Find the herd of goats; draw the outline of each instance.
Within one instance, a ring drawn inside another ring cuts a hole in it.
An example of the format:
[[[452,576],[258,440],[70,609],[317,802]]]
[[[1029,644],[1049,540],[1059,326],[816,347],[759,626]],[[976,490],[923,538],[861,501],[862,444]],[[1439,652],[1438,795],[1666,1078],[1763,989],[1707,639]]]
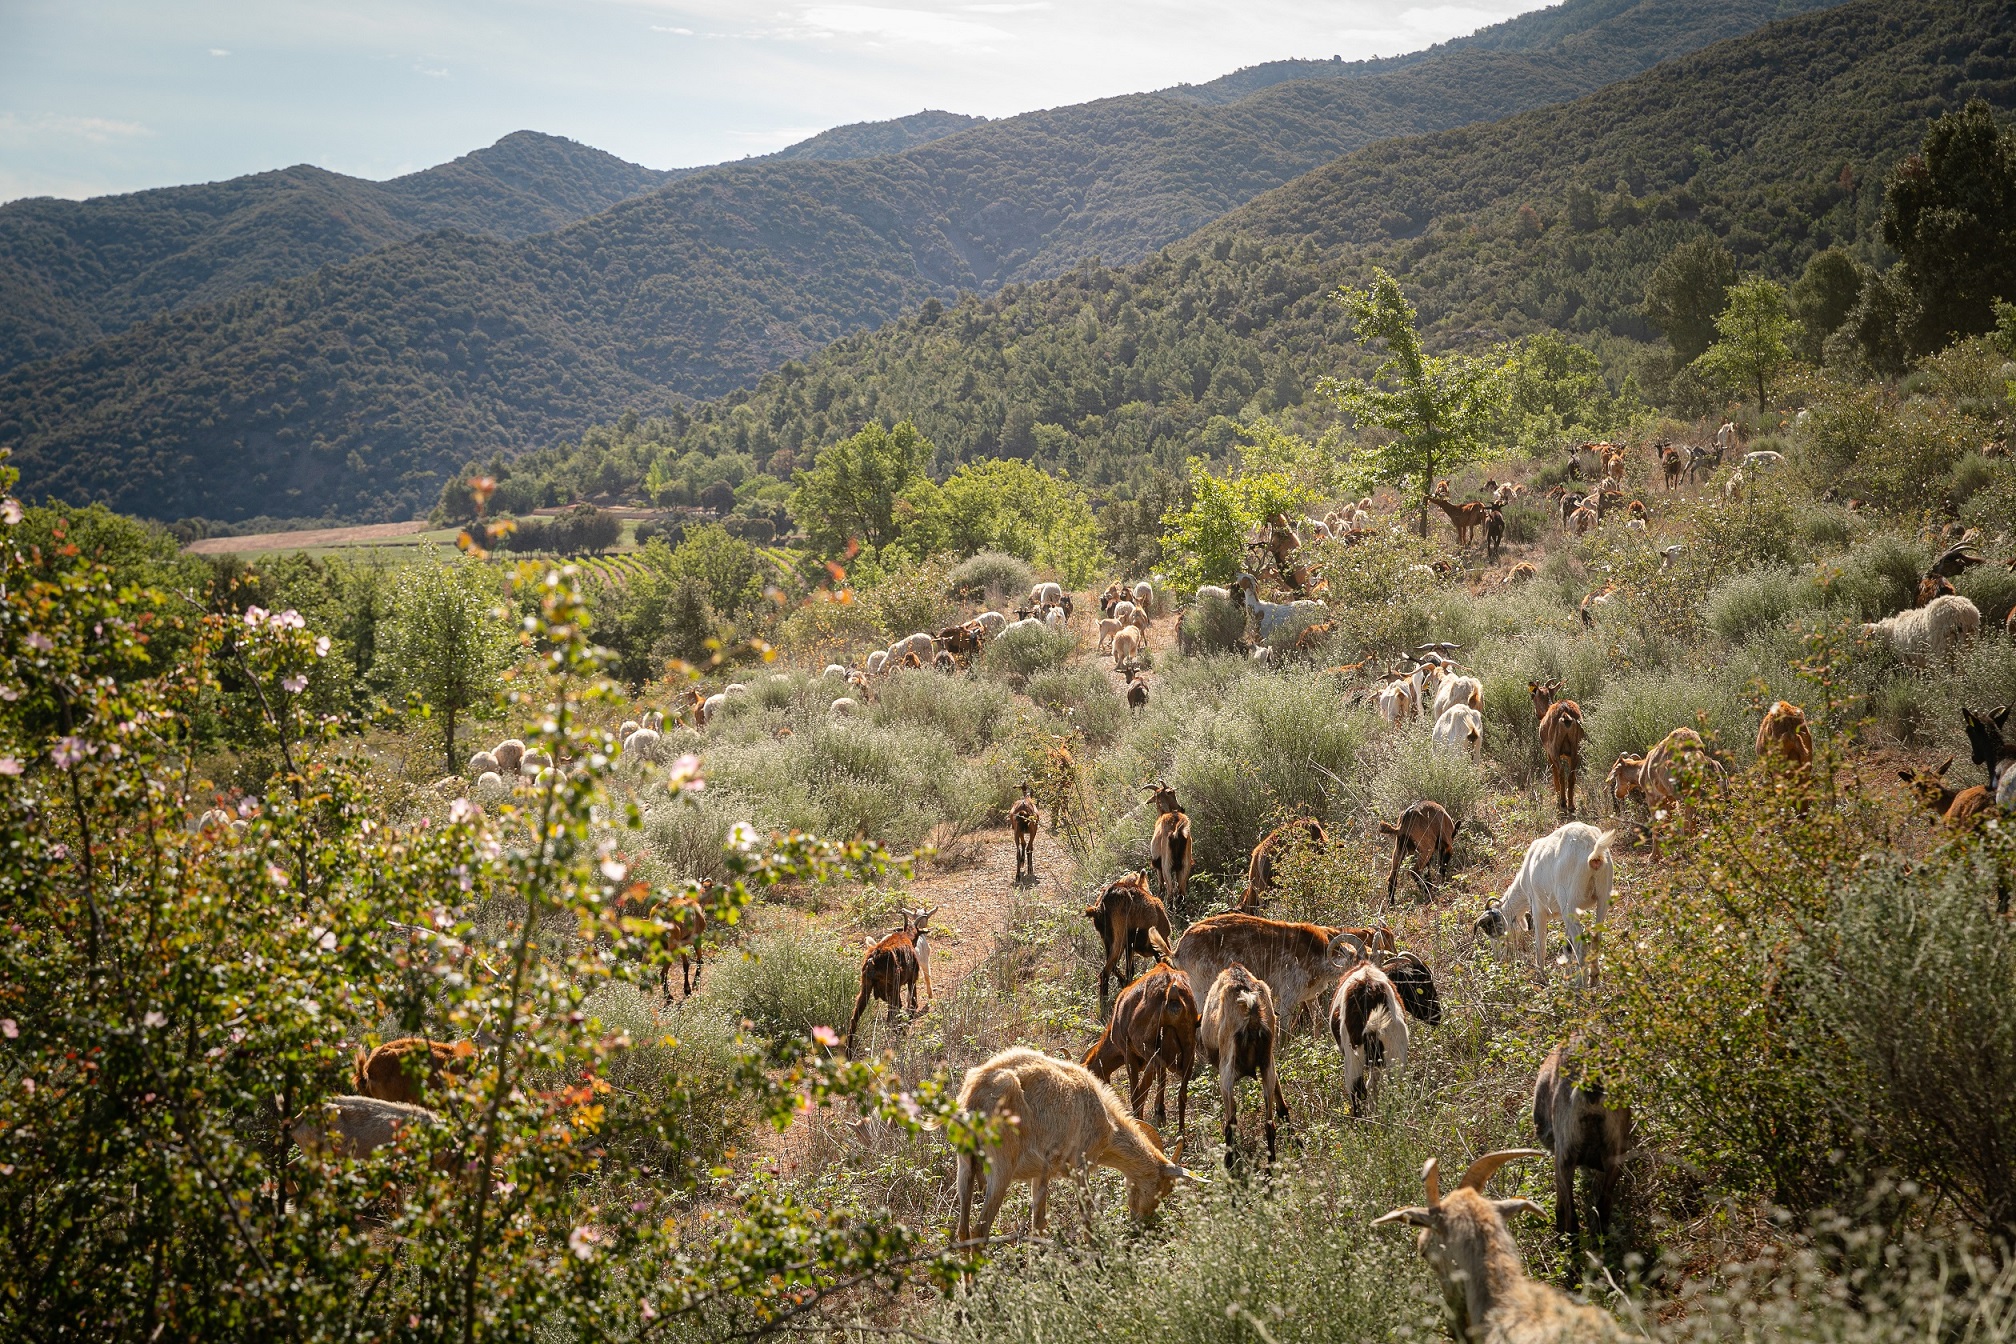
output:
[[[1145,785],[1156,813],[1146,869],[1106,883],[1085,911],[1104,948],[1098,990],[1105,1027],[1077,1064],[1025,1048],[1006,1049],[964,1075],[961,1106],[1003,1122],[982,1153],[957,1158],[955,1248],[983,1247],[1012,1184],[1029,1182],[1035,1230],[1046,1228],[1049,1182],[1108,1166],[1126,1177],[1130,1213],[1145,1220],[1180,1182],[1205,1179],[1181,1166],[1190,1082],[1200,1063],[1218,1078],[1226,1166],[1238,1167],[1237,1086],[1256,1077],[1268,1163],[1289,1113],[1275,1069],[1283,1029],[1326,1008],[1353,1115],[1409,1056],[1409,1018],[1433,1026],[1443,1013],[1432,969],[1386,926],[1335,927],[1273,919],[1261,913],[1283,859],[1298,846],[1321,851],[1330,840],[1317,818],[1295,818],[1258,839],[1235,907],[1173,931],[1169,908],[1183,909],[1195,860],[1190,821],[1171,786]],[[1437,1275],[1460,1338],[1525,1341],[1618,1338],[1609,1316],[1527,1276],[1504,1217],[1539,1205],[1485,1195],[1488,1177],[1514,1157],[1552,1157],[1557,1224],[1571,1285],[1580,1277],[1575,1172],[1595,1171],[1594,1226],[1605,1231],[1632,1131],[1628,1108],[1607,1106],[1570,1044],[1551,1051],[1534,1081],[1533,1120],[1541,1148],[1485,1154],[1444,1195],[1434,1159],[1425,1166],[1426,1202],[1376,1219],[1420,1227],[1419,1250]],[[1559,918],[1578,976],[1593,984],[1598,970],[1582,921],[1604,922],[1613,885],[1613,831],[1570,819],[1531,843],[1503,897],[1488,899],[1473,927],[1492,941],[1527,938],[1543,975],[1548,920]],[[428,1082],[468,1066],[471,1045],[407,1038],[358,1056],[354,1097],[337,1097],[295,1127],[303,1147],[365,1153],[431,1113],[422,1104]],[[1265,648],[1289,620],[1321,619],[1320,579],[1296,561],[1304,537],[1347,541],[1366,527],[1368,500],[1293,528],[1278,515],[1249,540],[1262,554],[1231,588],[1201,587],[1197,600],[1240,601]],[[1068,629],[1075,602],[1057,583],[1039,583],[1013,618],[990,610],[932,636],[922,632],[820,675],[845,683],[828,708],[836,718],[856,713],[879,677],[904,668],[958,672],[989,642],[1018,629]],[[1425,719],[1438,746],[1476,756],[1483,750],[1483,683],[1459,669],[1447,644],[1423,646],[1365,693],[1389,725]],[[1679,727],[1642,754],[1622,754],[1605,777],[1611,799],[1690,820],[1690,802],[1727,770],[1695,729]],[[1938,769],[1900,772],[1912,792],[1950,827],[1967,828],[1989,811],[2016,811],[2016,748],[2003,737],[2009,709],[1962,712],[1974,762],[1987,771],[1988,784],[1958,789]],[[1979,632],[1980,612],[1949,581],[1981,561],[1962,538],[1927,571],[1917,605],[1864,628],[1909,660],[1927,661]],[[928,995],[932,909],[904,910],[902,928],[866,943],[846,1050],[871,1000],[917,1015],[920,979]],[[1457,823],[1442,805],[1423,798],[1378,828],[1395,843],[1385,896],[1390,907],[1404,872],[1428,894],[1453,862]],[[1555,681],[1528,683],[1539,742],[1561,814],[1573,816],[1586,734],[1582,708]],[[1129,679],[1122,693],[1137,709],[1147,701],[1139,664],[1158,596],[1151,582],[1113,583],[1100,596],[1099,647]],[[1813,735],[1802,708],[1781,699],[1764,712],[1754,745],[1762,767],[1803,773],[1813,764]],[[479,798],[556,767],[539,752],[511,740],[471,758]],[[683,991],[697,988],[705,920],[696,896],[648,911],[678,949]],[[1504,507],[1522,487],[1492,483],[1485,504],[1452,505],[1444,488],[1431,495],[1467,546],[1476,528],[1495,552]],[[1600,459],[1606,480],[1586,497],[1563,491],[1563,529],[1601,521],[1610,484],[1624,475],[1612,445],[1583,445]],[[1033,878],[1040,811],[1027,783],[1008,811],[1018,879]],[[622,755],[653,760],[673,744],[661,712],[622,725]],[[691,691],[675,715],[675,731],[697,732],[749,687],[735,684],[709,697]],[[1713,450],[1653,446],[1670,487],[1728,447],[1729,425]],[[1259,597],[1265,560],[1292,596],[1279,604]],[[1162,1146],[1170,1079],[1176,1082],[1178,1140]],[[1127,1103],[1108,1083],[1125,1067]]]

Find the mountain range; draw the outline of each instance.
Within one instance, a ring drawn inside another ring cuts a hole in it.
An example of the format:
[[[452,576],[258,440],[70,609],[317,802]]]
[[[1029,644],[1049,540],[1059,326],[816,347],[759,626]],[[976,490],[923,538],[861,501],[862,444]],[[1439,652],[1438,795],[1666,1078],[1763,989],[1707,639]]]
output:
[[[625,410],[668,412],[688,396],[719,395],[924,302],[1046,279],[1090,256],[1132,264],[1281,184],[1378,140],[1489,121],[1568,100],[1810,4],[1772,0],[1575,0],[1424,53],[1379,63],[1283,62],[1192,86],[954,127],[933,113],[915,131],[843,127],[829,147],[684,173],[648,190],[647,171],[573,145],[566,190],[476,192],[439,178],[382,216],[418,234],[308,274],[159,312],[87,345],[22,365],[0,377],[0,436],[13,443],[30,492],[102,500],[153,515],[396,517],[428,502],[461,460],[541,446]],[[1349,224],[1354,237],[1384,238],[1422,226],[1412,202],[1391,192],[1385,208]],[[553,231],[514,236],[508,223],[582,207],[599,191],[629,198]],[[471,211],[473,198],[512,203],[501,224],[439,228],[421,217]],[[71,300],[69,311],[104,310],[106,326],[137,303],[132,283]],[[35,349],[86,330],[83,318],[49,319]],[[7,250],[7,310],[26,270]],[[874,152],[908,133],[932,137],[894,153]],[[234,265],[213,265],[203,283],[226,284]],[[511,182],[484,164],[463,175]]]

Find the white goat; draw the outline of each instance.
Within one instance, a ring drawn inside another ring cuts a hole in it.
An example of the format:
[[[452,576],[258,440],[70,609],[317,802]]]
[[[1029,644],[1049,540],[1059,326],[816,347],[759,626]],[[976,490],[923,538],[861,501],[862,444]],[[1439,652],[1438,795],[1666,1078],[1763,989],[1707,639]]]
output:
[[[1208,598],[1213,598],[1228,602],[1233,600],[1231,592],[1228,588],[1216,585],[1203,585],[1198,588],[1196,596],[1199,603]]]
[[[843,681],[847,681],[849,674],[849,669],[843,665],[835,664],[829,664],[824,667],[821,674],[822,677],[833,677]]]
[[[1099,651],[1105,651],[1109,646],[1115,635],[1124,627],[1124,623],[1118,620],[1110,618],[1102,618],[1098,624],[1098,642],[1097,647]]]
[[[1396,988],[1383,970],[1368,959],[1363,959],[1341,979],[1333,996],[1330,1014],[1330,1030],[1344,1060],[1346,1093],[1352,1113],[1358,1114],[1369,1095],[1371,1070],[1397,1069],[1405,1064],[1410,1040],[1403,1007]]]
[[[478,751],[473,753],[468,762],[468,770],[471,774],[480,776],[485,773],[496,773],[499,769],[499,764],[493,753],[486,751]]]
[[[1484,719],[1479,711],[1467,704],[1452,704],[1436,719],[1432,734],[1432,741],[1437,747],[1481,761],[1484,736]]]
[[[1032,607],[1061,606],[1063,599],[1063,591],[1060,584],[1053,582],[1041,582],[1032,587],[1029,596]]]
[[[1934,599],[1924,607],[1908,609],[1862,627],[1864,635],[1883,637],[1903,659],[1921,663],[1942,655],[1966,636],[1978,635],[1982,617],[1977,606],[1965,597],[1948,594]]]
[[[1604,924],[1614,879],[1614,861],[1610,852],[1615,834],[1584,823],[1570,822],[1529,844],[1519,871],[1500,900],[1487,903],[1486,913],[1476,921],[1475,928],[1493,938],[1511,936],[1519,927],[1522,916],[1531,916],[1535,966],[1544,973],[1546,925],[1551,912],[1559,915],[1575,962],[1586,969],[1587,980],[1593,984],[1598,976],[1594,958],[1585,958],[1580,912],[1593,910],[1596,925]]]
[[[835,698],[829,705],[828,710],[829,715],[836,717],[849,717],[858,712],[860,705],[858,701],[850,697]]]
[[[1152,585],[1149,581],[1143,580],[1133,584],[1131,591],[1135,606],[1145,615],[1153,612],[1155,593]]]
[[[1414,687],[1410,680],[1402,678],[1391,682],[1379,692],[1377,700],[1377,711],[1382,720],[1391,725],[1398,726],[1415,712]]]
[[[1001,613],[989,610],[980,613],[973,619],[981,625],[988,638],[998,636],[1009,624],[1007,617]]]
[[[1130,624],[1137,611],[1137,606],[1131,601],[1124,598],[1114,603],[1109,613],[1110,616],[1124,624]]]
[[[1295,605],[1263,601],[1257,595],[1257,581],[1251,574],[1241,573],[1237,586],[1242,595],[1245,607],[1258,624],[1260,641],[1267,641],[1280,632],[1297,613]]]
[[[306,1154],[339,1157],[362,1157],[395,1141],[403,1128],[415,1124],[428,1125],[439,1124],[440,1116],[425,1107],[357,1095],[340,1095],[326,1099],[318,1108],[305,1112],[290,1124],[289,1136]]]
[[[1481,681],[1474,677],[1459,675],[1446,676],[1437,691],[1432,706],[1435,719],[1439,722],[1442,714],[1453,705],[1465,705],[1481,711],[1483,691]]]
[[[865,669],[868,676],[873,677],[881,674],[889,662],[889,658],[886,650],[876,650],[868,655],[865,664]]]
[[[1781,453],[1768,450],[1747,452],[1742,459],[1742,466],[1754,474],[1765,470],[1774,469],[1783,465],[1785,458]]]

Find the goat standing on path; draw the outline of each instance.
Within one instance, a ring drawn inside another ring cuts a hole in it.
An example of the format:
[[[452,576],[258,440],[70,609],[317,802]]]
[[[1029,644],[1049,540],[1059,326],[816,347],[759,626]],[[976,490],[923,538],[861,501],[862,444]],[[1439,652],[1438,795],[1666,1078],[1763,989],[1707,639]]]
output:
[[[1203,1012],[1200,1034],[1205,1063],[1218,1074],[1223,1116],[1223,1136],[1226,1166],[1235,1166],[1237,1084],[1246,1077],[1260,1077],[1262,1084],[1262,1116],[1269,1164],[1276,1158],[1277,1117],[1285,1123],[1288,1113],[1276,1073],[1275,1056],[1280,1026],[1273,995],[1266,982],[1236,963],[1222,970],[1212,983]]]
[[[897,1026],[902,996],[907,989],[909,1012],[914,1018],[919,1012],[916,989],[920,971],[920,963],[915,942],[917,927],[916,915],[905,910],[903,927],[880,940],[866,950],[859,974],[859,988],[846,1039],[846,1056],[852,1058],[858,1022],[871,996],[889,1004],[889,1025]]]
[[[1581,752],[1585,736],[1581,710],[1574,700],[1554,700],[1563,688],[1563,682],[1557,679],[1549,683],[1529,682],[1529,691],[1536,716],[1539,742],[1550,767],[1558,808],[1562,813],[1572,815],[1575,809],[1576,778],[1581,767]]]
[[[1016,865],[1014,883],[1019,886],[1024,880],[1034,883],[1034,849],[1040,826],[1040,817],[1028,780],[1021,784],[1021,796],[1010,806],[1009,823],[1016,850]]]

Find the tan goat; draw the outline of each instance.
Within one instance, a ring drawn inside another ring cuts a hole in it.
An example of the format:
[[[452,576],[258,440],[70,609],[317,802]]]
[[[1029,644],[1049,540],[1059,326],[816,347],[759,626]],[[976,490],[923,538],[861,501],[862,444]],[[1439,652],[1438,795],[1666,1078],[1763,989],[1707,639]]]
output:
[[[1269,1164],[1276,1159],[1277,1119],[1285,1123],[1289,1116],[1274,1064],[1280,1025],[1273,994],[1265,981],[1237,963],[1220,972],[1212,983],[1203,1011],[1199,1037],[1206,1066],[1217,1073],[1221,1098],[1226,1166],[1234,1166],[1238,1083],[1247,1077],[1258,1077],[1262,1084],[1261,1110]]]
[[[1438,875],[1446,881],[1448,867],[1453,858],[1453,844],[1456,828],[1453,818],[1441,805],[1431,800],[1420,800],[1403,809],[1396,823],[1379,822],[1380,833],[1395,837],[1395,848],[1388,881],[1387,906],[1392,906],[1401,865],[1409,855],[1415,856],[1417,879],[1425,885],[1428,867],[1432,864],[1438,866]]]
[[[1010,808],[1008,818],[1016,849],[1015,884],[1020,885],[1025,879],[1034,883],[1034,848],[1040,828],[1040,817],[1028,780],[1021,784],[1021,796]]]
[[[1187,886],[1195,861],[1190,822],[1177,800],[1174,790],[1164,783],[1147,786],[1159,814],[1151,839],[1150,854],[1164,901],[1187,899]]]
[[[1754,749],[1759,759],[1776,755],[1794,770],[1802,773],[1810,768],[1814,750],[1811,730],[1802,708],[1780,699],[1771,705],[1761,720]]]
[[[1246,887],[1239,898],[1236,908],[1250,912],[1258,910],[1264,896],[1275,888],[1275,865],[1290,847],[1302,844],[1305,836],[1308,848],[1320,853],[1328,846],[1329,838],[1322,824],[1314,818],[1300,818],[1275,828],[1255,846],[1250,855]]]
[[[368,1052],[360,1049],[355,1056],[353,1085],[358,1095],[417,1107],[424,1103],[427,1090],[439,1085],[444,1076],[461,1076],[474,1058],[476,1046],[470,1041],[438,1041],[420,1037],[406,1037],[387,1042]]]
[[[1189,978],[1166,960],[1168,946],[1158,933],[1150,935],[1159,955],[1156,965],[1126,988],[1116,1000],[1109,1023],[1081,1063],[1103,1082],[1123,1065],[1128,1071],[1130,1107],[1136,1119],[1141,1118],[1150,1088],[1156,1091],[1155,1122],[1165,1123],[1167,1082],[1172,1074],[1177,1079],[1179,1139],[1187,1129],[1187,1092],[1196,1057],[1200,1014]]]
[[[956,1162],[955,1194],[958,1212],[951,1243],[955,1249],[984,1244],[1012,1182],[1030,1181],[1033,1228],[1039,1233],[1046,1228],[1048,1184],[1060,1176],[1075,1175],[1082,1183],[1093,1166],[1118,1169],[1127,1180],[1129,1213],[1144,1222],[1187,1174],[1179,1164],[1181,1140],[1165,1154],[1155,1129],[1132,1116],[1111,1089],[1082,1066],[1021,1047],[1006,1050],[967,1072],[957,1100],[963,1109],[1002,1121],[998,1139],[978,1157],[961,1153]],[[971,1215],[975,1182],[984,1167],[986,1190],[976,1227]]]
[[[1492,1200],[1483,1193],[1486,1181],[1506,1162],[1519,1157],[1548,1155],[1537,1150],[1509,1150],[1487,1154],[1473,1162],[1456,1188],[1445,1197],[1440,1192],[1437,1160],[1431,1157],[1423,1167],[1426,1205],[1396,1209],[1374,1220],[1374,1226],[1402,1222],[1421,1228],[1416,1249],[1437,1276],[1458,1340],[1487,1344],[1567,1344],[1571,1341],[1620,1341],[1624,1338],[1613,1319],[1596,1307],[1578,1304],[1559,1290],[1526,1277],[1517,1245],[1504,1224],[1506,1214],[1543,1211],[1529,1199]]]
[[[1539,742],[1550,767],[1558,808],[1566,814],[1575,810],[1575,791],[1585,733],[1579,704],[1572,700],[1554,700],[1564,686],[1558,679],[1549,683],[1529,682],[1529,691],[1536,716]]]
[[[1165,904],[1150,892],[1146,874],[1130,873],[1105,886],[1096,901],[1084,909],[1083,914],[1092,921],[1101,938],[1105,956],[1099,982],[1100,1004],[1106,1005],[1111,975],[1124,959],[1123,985],[1133,980],[1133,960],[1136,955],[1156,956],[1151,939],[1158,934],[1166,949],[1173,934]]]

